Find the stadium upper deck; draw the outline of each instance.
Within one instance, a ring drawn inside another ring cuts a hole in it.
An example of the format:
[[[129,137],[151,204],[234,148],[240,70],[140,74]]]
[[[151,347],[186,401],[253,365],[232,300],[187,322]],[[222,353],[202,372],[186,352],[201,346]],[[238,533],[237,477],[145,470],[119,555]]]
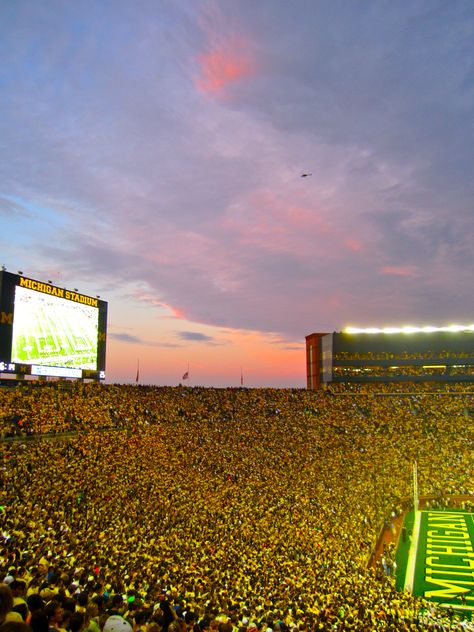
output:
[[[349,329],[343,332],[325,333],[314,333],[306,336],[307,378],[307,387],[313,389],[334,382],[391,382],[404,381],[419,382],[424,381],[461,382],[474,381],[474,326],[450,326],[442,328],[426,327],[422,328],[408,327],[400,329],[391,328],[383,329]]]

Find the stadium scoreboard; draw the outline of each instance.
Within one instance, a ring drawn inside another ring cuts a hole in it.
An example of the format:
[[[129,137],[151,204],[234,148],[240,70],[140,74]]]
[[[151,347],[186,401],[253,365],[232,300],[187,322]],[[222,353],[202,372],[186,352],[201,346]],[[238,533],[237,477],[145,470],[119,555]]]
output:
[[[107,302],[80,293],[76,290],[70,290],[2,270],[0,274],[0,373],[35,376],[92,379],[105,379]]]

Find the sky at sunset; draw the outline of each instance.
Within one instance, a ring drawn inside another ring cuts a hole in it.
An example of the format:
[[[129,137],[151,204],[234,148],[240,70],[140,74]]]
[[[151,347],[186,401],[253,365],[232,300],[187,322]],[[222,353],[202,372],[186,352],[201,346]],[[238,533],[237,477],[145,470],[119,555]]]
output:
[[[134,381],[139,359],[141,383],[177,384],[190,363],[190,385],[240,386],[241,368],[245,386],[305,387],[304,335],[312,332],[341,330],[344,326],[474,323],[472,280],[474,269],[474,9],[473,0],[379,0],[358,2],[349,0],[0,0],[0,265],[109,301],[107,382]]]

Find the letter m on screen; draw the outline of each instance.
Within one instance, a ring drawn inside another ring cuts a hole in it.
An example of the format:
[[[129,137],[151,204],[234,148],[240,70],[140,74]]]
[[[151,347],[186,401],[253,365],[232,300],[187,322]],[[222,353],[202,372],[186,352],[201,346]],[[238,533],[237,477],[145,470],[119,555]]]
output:
[[[0,324],[5,324],[12,325],[13,323],[13,313],[8,313],[4,311],[0,312]]]

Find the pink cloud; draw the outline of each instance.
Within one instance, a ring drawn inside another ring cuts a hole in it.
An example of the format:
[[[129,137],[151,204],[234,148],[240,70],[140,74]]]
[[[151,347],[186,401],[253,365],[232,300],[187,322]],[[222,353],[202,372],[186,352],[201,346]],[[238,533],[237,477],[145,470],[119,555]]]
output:
[[[132,295],[134,299],[165,310],[169,313],[172,318],[181,319],[185,319],[186,317],[184,311],[172,305],[161,300],[153,294],[149,292],[140,289],[136,289]]]
[[[236,209],[228,213],[223,225],[235,234],[237,242],[245,246],[252,245],[272,251],[286,251],[311,252],[314,248],[314,240],[321,235],[329,236],[331,231],[323,210],[315,210],[314,205],[310,208],[287,196],[277,195],[270,192],[260,192],[252,196],[247,207]]]
[[[362,245],[361,244],[358,240],[351,238],[347,238],[344,243],[345,247],[349,250],[353,251],[354,252],[358,252],[362,249]]]
[[[246,77],[254,75],[256,71],[256,66],[252,61],[248,52],[249,46],[240,37],[232,36],[227,43],[215,46],[211,50],[197,56],[197,60],[199,67],[199,75],[195,79],[195,84],[199,91],[215,96],[225,96],[225,90],[231,84]]]
[[[393,276],[408,277],[412,277],[417,275],[417,269],[413,266],[383,266],[380,270],[381,273],[385,275]]]

